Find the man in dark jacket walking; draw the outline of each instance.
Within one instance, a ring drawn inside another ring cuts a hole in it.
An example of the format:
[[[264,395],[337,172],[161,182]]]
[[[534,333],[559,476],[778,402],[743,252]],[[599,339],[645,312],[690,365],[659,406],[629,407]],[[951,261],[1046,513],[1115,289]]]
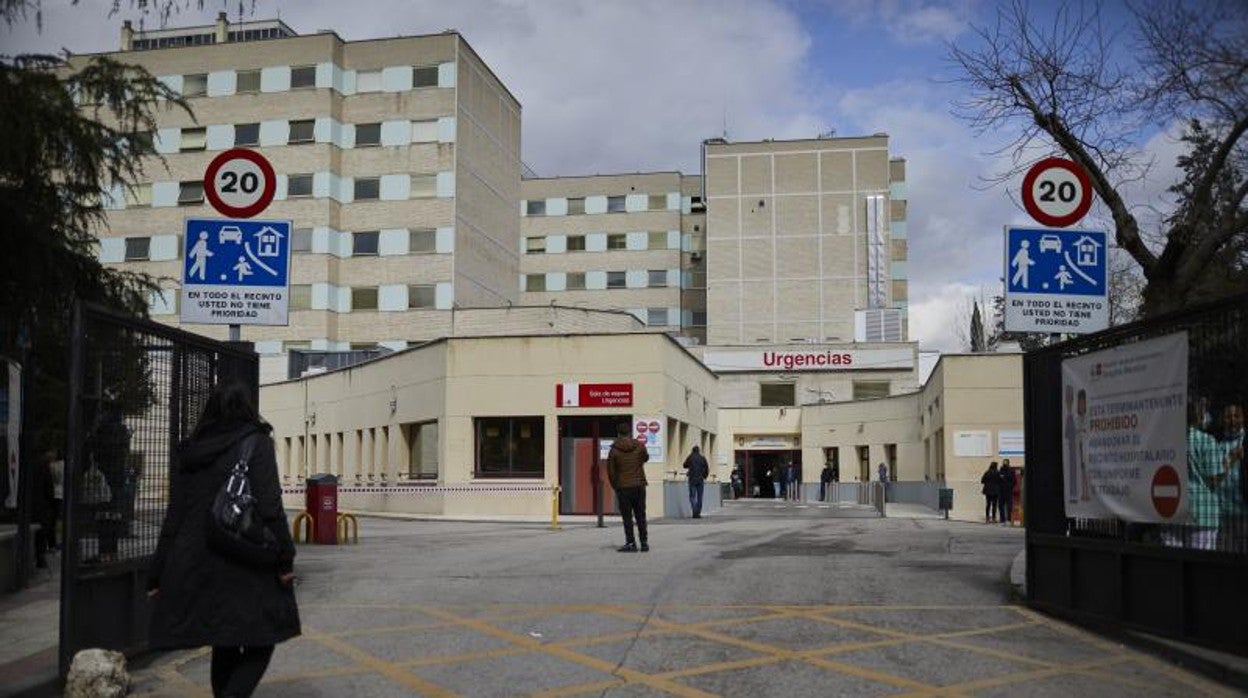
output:
[[[1005,525],[1012,525],[1012,511],[1014,500],[1014,493],[1017,479],[1016,472],[1011,466],[1008,459],[1004,459],[999,470],[999,475],[1001,482],[1001,490],[998,502],[999,504],[1000,522]]]
[[[699,446],[694,445],[690,454],[683,463],[683,467],[687,472],[692,518],[700,518],[703,498],[704,482],[709,476],[709,462],[701,455]]]
[[[637,552],[639,548],[634,537],[633,521],[635,516],[640,542],[640,551],[645,552],[649,551],[646,517],[646,480],[643,466],[650,459],[646,446],[630,435],[630,423],[621,423],[616,431],[618,435],[609,452],[607,469],[609,481],[616,493],[618,508],[622,516],[626,539],[625,545],[617,550],[621,552]]]

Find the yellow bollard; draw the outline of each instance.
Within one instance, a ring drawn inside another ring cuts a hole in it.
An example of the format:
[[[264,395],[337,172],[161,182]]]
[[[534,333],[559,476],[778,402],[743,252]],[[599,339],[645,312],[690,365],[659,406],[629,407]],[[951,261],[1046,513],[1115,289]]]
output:
[[[295,543],[303,542],[300,538],[300,523],[304,524],[303,528],[304,532],[304,540],[310,542],[312,538],[312,530],[313,522],[310,514],[305,510],[296,515],[292,522],[292,536]]]
[[[550,530],[559,530],[560,528],[558,521],[559,501],[559,496],[561,489],[559,485],[552,485],[552,516]]]
[[[359,533],[358,520],[352,514],[339,513],[337,517],[337,536],[340,544],[346,544],[348,537],[348,533],[351,533],[351,543],[358,544]]]

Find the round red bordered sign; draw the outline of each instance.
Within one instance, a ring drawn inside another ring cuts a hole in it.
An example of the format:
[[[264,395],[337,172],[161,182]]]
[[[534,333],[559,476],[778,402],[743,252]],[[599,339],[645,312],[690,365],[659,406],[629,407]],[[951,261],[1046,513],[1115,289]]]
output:
[[[1178,509],[1181,499],[1181,485],[1178,474],[1171,465],[1162,465],[1156,471],[1152,479],[1151,488],[1151,495],[1154,506],[1159,515],[1165,518],[1171,518]]]
[[[1025,209],[1038,222],[1049,227],[1067,227],[1074,224],[1087,214],[1092,204],[1093,194],[1090,178],[1085,169],[1072,161],[1060,158],[1046,158],[1032,166],[1025,175],[1022,187],[1022,198]]]
[[[266,158],[256,151],[240,148],[235,148],[224,152],[215,157],[206,169],[203,184],[205,196],[214,209],[223,215],[233,218],[249,218],[258,215],[273,201],[276,188],[276,177],[273,167]]]

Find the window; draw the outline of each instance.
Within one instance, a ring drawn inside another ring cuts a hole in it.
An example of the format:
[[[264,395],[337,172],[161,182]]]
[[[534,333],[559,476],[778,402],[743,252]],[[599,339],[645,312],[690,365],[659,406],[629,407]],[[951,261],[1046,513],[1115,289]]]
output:
[[[437,196],[437,175],[410,175],[410,198],[433,198]]]
[[[379,92],[382,88],[382,70],[362,70],[357,72],[356,77],[356,92],[360,93]]]
[[[655,288],[663,288],[667,287],[667,270],[648,270],[648,287]]]
[[[889,387],[890,385],[888,381],[853,381],[853,399],[855,400],[885,397],[889,396]]]
[[[436,230],[432,229],[417,229],[409,232],[409,251],[413,254],[436,253]]]
[[[613,233],[607,235],[607,250],[623,250],[627,249],[627,234],[623,233]]]
[[[204,203],[204,192],[202,180],[195,180],[193,181],[184,181],[180,183],[178,202],[181,205],[191,205]]]
[[[434,120],[420,120],[416,121],[412,121],[412,131],[411,140],[416,143],[425,142],[437,142],[439,139],[438,121]]]
[[[360,311],[377,310],[378,306],[378,291],[377,287],[353,287],[351,290],[351,307],[352,311]]]
[[[261,70],[237,71],[237,76],[236,93],[257,93],[260,91],[261,77]]]
[[[544,254],[546,251],[546,237],[526,237],[526,254]]]
[[[607,289],[618,289],[626,287],[626,272],[622,271],[607,271]]]
[[[353,241],[352,256],[377,256],[379,243],[379,231],[353,232]]]
[[[661,194],[653,195],[654,194],[648,196],[648,209],[652,211],[667,209],[667,198],[666,194]]]
[[[124,194],[125,204],[127,208],[134,207],[141,207],[150,206],[152,201],[152,184],[139,184],[125,189]]]
[[[293,174],[288,176],[287,185],[287,198],[311,196],[313,191],[313,175],[309,173]]]
[[[668,249],[668,235],[666,231],[652,231],[648,233],[648,249],[653,250],[663,250]]]
[[[526,215],[533,216],[544,216],[546,213],[546,201],[543,199],[538,199],[536,200],[527,200],[526,205]]]
[[[585,214],[585,200],[582,196],[577,198],[569,198],[567,201],[568,215],[581,215]]]
[[[312,142],[314,141],[314,134],[315,120],[297,120],[289,122],[290,131],[288,140],[288,144],[294,144]]]
[[[586,290],[586,277],[584,272],[569,272],[566,276],[566,290]]]
[[[312,248],[312,240],[313,230],[310,228],[300,228],[292,230],[291,247],[292,252],[310,252]]]
[[[586,239],[584,235],[567,236],[566,247],[567,251],[571,252],[576,251],[584,251],[586,248]]]
[[[436,421],[403,425],[409,449],[409,457],[408,478],[414,480],[435,480],[438,475],[438,446],[439,436],[438,425]]]
[[[182,152],[206,150],[206,128],[182,128],[181,132],[180,151]]]
[[[625,196],[621,195],[617,196],[607,196],[607,213],[621,213],[625,212]]]
[[[647,308],[647,319],[646,324],[649,326],[664,326],[668,325],[668,317],[669,313],[667,308]]]
[[[415,67],[413,73],[413,88],[434,87],[438,86],[438,66],[428,66],[426,67]]]
[[[381,143],[381,123],[369,123],[367,124],[357,124],[355,128],[355,147],[364,147],[379,146]]]
[[[155,149],[154,133],[150,131],[137,131],[129,133],[127,138],[130,148],[134,151],[141,153],[153,153]]]
[[[354,200],[375,200],[379,198],[379,192],[380,178],[374,177],[372,178],[358,178],[354,180]]]
[[[796,405],[796,387],[795,383],[760,383],[760,406],[766,407],[773,406],[787,407]]]
[[[545,274],[529,274],[525,276],[525,286],[524,290],[528,292],[541,292],[546,290],[546,279]]]
[[[408,305],[409,309],[424,309],[436,307],[436,289],[435,285],[430,284],[428,285],[412,285],[408,286]]]
[[[311,307],[311,285],[307,284],[292,284],[290,287],[289,302],[289,310],[309,310]]]
[[[690,275],[690,283],[689,288],[706,288],[707,272],[703,271],[693,271]]]
[[[245,124],[237,124],[234,126],[235,146],[255,146],[259,144],[259,135],[260,127],[259,123],[249,123]]]
[[[706,326],[707,312],[704,310],[693,310],[691,316],[692,314],[691,323],[690,321],[691,326]]]
[[[127,237],[125,240],[125,261],[144,261],[150,259],[150,237]]]
[[[182,96],[187,97],[204,96],[207,92],[207,73],[200,73],[198,74],[189,74],[183,76],[183,81]]]
[[[475,477],[530,477],[539,478],[544,476],[544,418],[540,416],[528,417],[483,417],[474,419],[476,441]]]
[[[298,66],[291,69],[291,89],[314,88],[316,81],[316,66]]]

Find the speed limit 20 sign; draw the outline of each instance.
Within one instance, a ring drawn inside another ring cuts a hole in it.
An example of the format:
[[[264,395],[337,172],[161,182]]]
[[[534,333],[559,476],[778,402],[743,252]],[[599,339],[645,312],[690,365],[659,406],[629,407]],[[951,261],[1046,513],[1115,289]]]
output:
[[[1025,209],[1037,221],[1043,225],[1054,227],[1067,227],[1077,222],[1087,214],[1091,206],[1093,193],[1090,179],[1084,168],[1069,160],[1058,158],[1047,158],[1033,165],[1024,176],[1022,196]]]
[[[206,198],[219,213],[232,218],[251,218],[263,211],[273,200],[276,188],[276,176],[273,168],[266,158],[252,150],[237,148],[220,153],[209,165],[206,171],[203,184]]]

